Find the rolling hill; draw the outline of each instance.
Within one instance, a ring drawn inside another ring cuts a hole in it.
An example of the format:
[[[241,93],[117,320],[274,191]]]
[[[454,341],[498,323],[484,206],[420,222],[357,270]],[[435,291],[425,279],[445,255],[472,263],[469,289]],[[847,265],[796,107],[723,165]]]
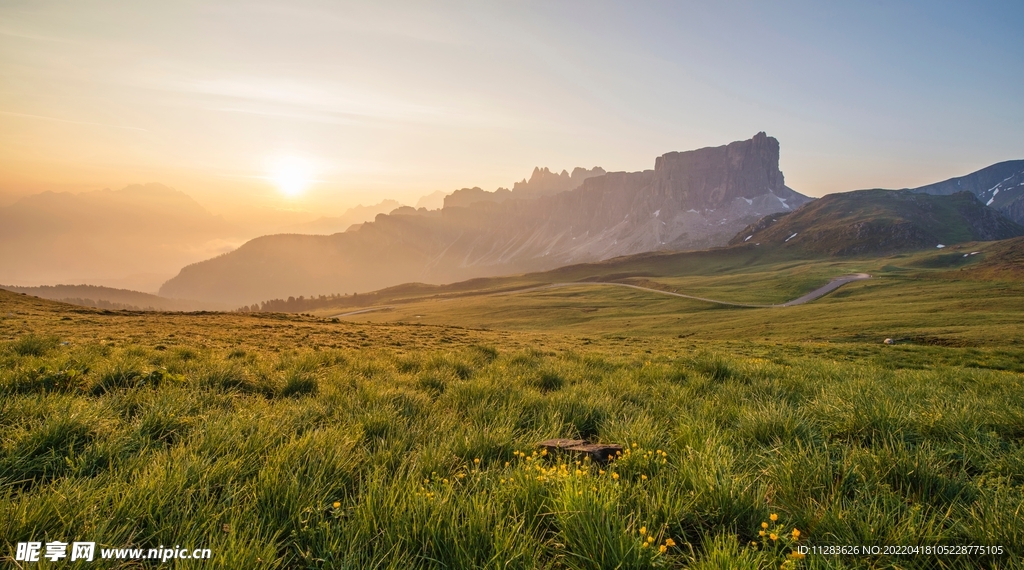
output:
[[[165,298],[155,295],[131,290],[89,285],[64,285],[25,287],[0,285],[0,289],[46,299],[82,306],[115,310],[150,311],[181,311],[224,310],[232,307],[214,303]]]

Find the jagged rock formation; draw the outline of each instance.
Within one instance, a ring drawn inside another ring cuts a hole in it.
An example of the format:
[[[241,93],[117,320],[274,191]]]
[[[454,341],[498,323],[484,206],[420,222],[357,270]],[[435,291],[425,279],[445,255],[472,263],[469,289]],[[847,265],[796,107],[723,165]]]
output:
[[[827,195],[791,213],[767,216],[741,231],[730,241],[731,245],[747,244],[756,247],[789,249],[796,252],[839,256],[843,255],[886,254],[907,250],[933,248],[964,242],[1000,240],[1024,235],[1024,228],[995,210],[986,207],[970,192],[960,192],[949,195],[929,195],[906,190],[863,190]]]
[[[578,188],[586,179],[602,175],[607,172],[602,168],[596,167],[589,170],[579,167],[574,168],[571,174],[564,170],[559,174],[555,174],[547,168],[536,167],[529,180],[524,180],[513,185],[512,191],[517,198],[527,198],[553,194]]]
[[[948,195],[958,192],[966,191],[973,194],[986,205],[996,209],[1019,224],[1024,224],[1024,159],[998,163],[968,175],[913,189],[912,191],[936,195]]]
[[[515,183],[512,190],[500,188],[493,192],[489,192],[477,187],[457,190],[444,198],[444,207],[466,207],[478,202],[492,202],[501,203],[508,199],[528,199],[576,189],[587,179],[606,174],[605,170],[599,167],[588,170],[577,166],[571,175],[564,170],[559,174],[554,174],[547,168],[536,167],[530,179]]]
[[[694,249],[725,244],[736,231],[766,214],[794,209],[810,199],[786,187],[779,167],[779,142],[761,132],[751,139],[719,147],[667,154],[657,159],[654,170],[630,173],[580,169],[556,175],[545,169],[536,169],[529,182],[517,184],[513,189],[490,193],[479,189],[464,190],[447,197],[444,209],[431,211],[404,208],[333,236],[270,235],[250,241],[234,252],[186,268],[161,288],[161,295],[246,304],[277,297],[373,290],[405,282],[443,283],[478,277],[549,269],[571,263],[593,261],[653,250]],[[556,191],[560,184],[570,186],[580,181],[572,190]]]

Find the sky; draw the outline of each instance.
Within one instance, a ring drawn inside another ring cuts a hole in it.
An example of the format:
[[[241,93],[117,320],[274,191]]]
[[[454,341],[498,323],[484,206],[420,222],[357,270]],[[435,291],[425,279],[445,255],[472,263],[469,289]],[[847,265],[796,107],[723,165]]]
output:
[[[187,193],[215,213],[239,217],[281,212],[335,216],[349,206],[394,198],[413,205],[420,195],[470,186],[507,187],[541,165],[557,170],[599,165],[608,170],[648,170],[660,154],[743,140],[762,130],[780,140],[787,185],[810,196],[869,187],[912,187],[965,174],[999,161],[1024,158],[1024,2],[517,2],[279,2],[179,1],[171,2],[6,0],[0,6],[0,205],[45,190],[77,192],[157,181]]]

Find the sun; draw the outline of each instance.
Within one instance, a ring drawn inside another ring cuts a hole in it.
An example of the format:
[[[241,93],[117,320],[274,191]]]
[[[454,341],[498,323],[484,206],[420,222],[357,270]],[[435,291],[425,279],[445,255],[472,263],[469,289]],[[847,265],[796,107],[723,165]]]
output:
[[[313,170],[310,162],[299,157],[290,156],[277,159],[272,165],[270,178],[276,185],[281,193],[288,197],[296,197],[305,192],[313,181]]]

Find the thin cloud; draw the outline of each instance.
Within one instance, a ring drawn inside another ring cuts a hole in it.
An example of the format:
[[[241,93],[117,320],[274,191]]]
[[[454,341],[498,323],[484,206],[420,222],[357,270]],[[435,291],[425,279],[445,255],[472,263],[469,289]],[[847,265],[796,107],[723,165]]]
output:
[[[22,39],[26,39],[36,41],[69,44],[79,43],[77,42],[66,38],[62,38],[38,34],[23,32],[0,28],[0,35]]]
[[[147,129],[136,127],[116,125],[100,123],[70,120],[52,117],[14,112],[6,111],[0,111],[0,114],[4,115],[21,117],[73,124],[104,127],[149,132]]]
[[[406,124],[437,125],[511,129],[522,129],[531,126],[531,121],[487,109],[430,105],[392,97],[380,92],[353,89],[349,86],[332,83],[299,82],[289,79],[247,77],[206,80],[159,80],[152,82],[156,88],[188,95],[199,108],[210,111],[247,114],[327,124],[374,124],[379,126]],[[533,124],[533,128],[544,126]]]

